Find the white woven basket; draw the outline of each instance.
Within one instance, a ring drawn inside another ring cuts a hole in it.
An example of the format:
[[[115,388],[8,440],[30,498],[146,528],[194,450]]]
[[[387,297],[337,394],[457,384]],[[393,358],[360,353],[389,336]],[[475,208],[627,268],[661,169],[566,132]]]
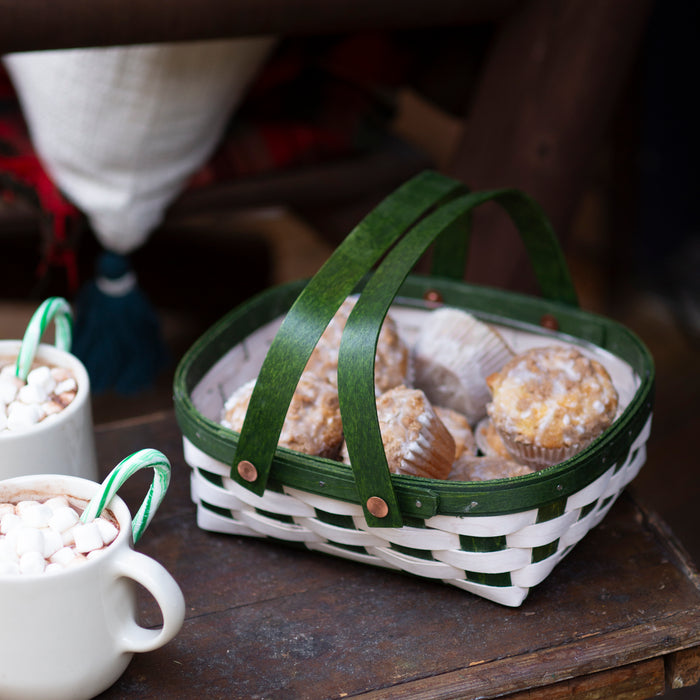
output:
[[[541,344],[571,343],[606,366],[619,393],[619,414],[612,426],[582,452],[560,464],[523,476],[486,482],[454,482],[388,474],[385,457],[346,465],[276,447],[274,422],[284,418],[289,401],[284,385],[293,389],[307,357],[334,311],[357,280],[333,286],[334,299],[320,314],[316,335],[309,333],[308,347],[297,353],[294,328],[306,336],[311,316],[302,301],[329,289],[325,266],[310,284],[296,283],[269,290],[229,313],[193,345],[178,367],[174,384],[176,415],[182,431],[185,459],[192,469],[191,492],[201,529],[299,543],[312,550],[441,581],[507,606],[518,606],[590,529],[598,524],[644,463],[652,416],[653,364],[647,350],[635,335],[610,320],[582,312],[572,304],[477,287],[442,277],[401,277],[391,284],[363,287],[355,309],[379,290],[392,302],[387,307],[409,345],[416,334],[435,296],[498,327],[516,353]],[[241,434],[220,425],[224,402],[233,391],[254,376],[266,401],[255,425],[254,393]],[[538,255],[557,243],[540,225],[528,202],[517,197],[508,210],[524,205],[527,224],[535,229]],[[345,370],[355,384],[341,345],[338,382],[347,441],[357,441],[345,420],[343,397],[354,406],[340,372]],[[386,520],[368,510],[368,497],[378,491],[390,507]],[[373,361],[355,383],[368,386],[369,400],[374,404]],[[383,282],[394,273],[397,261],[387,257],[374,276]],[[429,218],[416,225],[429,231],[431,240],[454,221],[448,216],[442,229]],[[409,182],[409,199],[398,201],[403,213],[426,182]],[[443,206],[451,212],[470,207],[474,199],[466,196]],[[547,331],[537,324],[543,315],[558,320],[559,332]],[[361,443],[372,443],[371,422],[359,422]],[[255,466],[255,483],[250,483],[237,465],[242,461]],[[452,191],[448,179],[431,175],[427,185]],[[345,242],[359,247],[357,228]],[[432,191],[423,208],[434,208],[436,195]],[[264,377],[271,364],[275,373],[266,388]],[[301,304],[302,326],[291,323]],[[384,314],[373,320],[377,336]],[[357,352],[374,355],[374,344]],[[375,223],[371,214],[366,221],[371,232]],[[285,332],[295,341],[284,347]],[[559,277],[556,285],[566,286],[567,278]]]

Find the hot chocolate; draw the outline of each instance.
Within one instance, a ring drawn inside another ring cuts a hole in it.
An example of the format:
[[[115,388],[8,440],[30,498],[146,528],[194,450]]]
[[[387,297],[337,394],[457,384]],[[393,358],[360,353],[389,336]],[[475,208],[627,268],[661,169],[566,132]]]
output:
[[[75,376],[69,369],[34,362],[25,382],[15,375],[15,360],[4,356],[0,360],[0,438],[3,434],[23,431],[51,416],[59,413],[67,407],[75,398],[78,386]]]
[[[86,504],[63,496],[55,496],[44,500],[22,500],[15,503],[0,503],[0,575],[21,575],[54,574],[98,556],[117,537],[119,530],[116,519],[106,509],[97,519],[83,524],[79,519]]]

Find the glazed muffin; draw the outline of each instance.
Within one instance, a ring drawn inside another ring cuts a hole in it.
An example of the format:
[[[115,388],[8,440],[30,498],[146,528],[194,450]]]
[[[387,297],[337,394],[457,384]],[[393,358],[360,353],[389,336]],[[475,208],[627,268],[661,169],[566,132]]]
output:
[[[473,427],[486,413],[486,405],[490,397],[485,378],[503,366],[514,354],[503,338],[495,329],[462,310],[448,307],[443,307],[428,313],[412,350],[412,364],[415,386],[423,390],[433,404],[447,407],[462,413]]]
[[[333,459],[337,458],[343,440],[342,425],[337,392],[336,388],[326,381],[305,372],[301,377],[293,395],[283,426],[278,443],[281,446],[311,455],[326,457]],[[240,433],[256,380],[254,378],[242,386],[231,395],[225,403],[221,424]]]
[[[508,452],[500,435],[495,429],[490,419],[487,416],[478,423],[474,432],[475,439],[478,449],[484,456],[499,457],[505,459],[513,459],[513,456]]]
[[[437,415],[451,434],[455,442],[455,459],[460,458],[463,454],[475,455],[477,451],[477,445],[474,434],[465,416],[454,410],[440,406],[433,406]]]
[[[449,473],[455,456],[455,441],[422,391],[401,386],[390,389],[377,398],[377,413],[381,435],[390,471],[397,474],[403,474],[440,479],[445,479]],[[342,450],[342,461],[350,463],[346,444]]]
[[[378,338],[375,357],[375,385],[377,394],[407,382],[409,367],[409,348],[400,335],[396,324],[391,315],[387,313]],[[338,354],[342,335],[349,315],[357,300],[349,296],[343,303],[331,320],[313,351],[304,370],[325,379],[337,387]]]
[[[532,467],[518,463],[510,459],[497,456],[476,456],[466,454],[456,460],[448,477],[449,480],[470,481],[484,481],[519,476],[532,473],[535,471]]]
[[[499,371],[489,376],[487,382],[493,396],[487,410],[494,427],[501,437],[509,453],[519,462],[541,469],[573,456],[601,434],[614,421],[618,403],[618,396],[608,372],[598,361],[589,358],[573,346],[552,346],[533,348],[513,358]]]

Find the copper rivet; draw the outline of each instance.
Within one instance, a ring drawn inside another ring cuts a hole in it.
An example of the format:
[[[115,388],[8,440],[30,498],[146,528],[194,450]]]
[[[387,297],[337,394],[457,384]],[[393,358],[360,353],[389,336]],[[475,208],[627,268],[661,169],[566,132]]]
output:
[[[367,510],[374,516],[379,518],[383,518],[388,514],[389,510],[387,503],[381,498],[376,496],[372,496],[367,501]]]
[[[258,473],[256,467],[249,461],[244,460],[239,462],[237,466],[237,470],[240,476],[245,480],[249,482],[253,482],[257,479]]]
[[[545,328],[555,331],[559,329],[559,325],[557,319],[553,315],[549,314],[544,314],[540,320],[540,325]]]
[[[439,291],[435,290],[427,290],[424,295],[424,299],[429,302],[442,303],[443,298]]]

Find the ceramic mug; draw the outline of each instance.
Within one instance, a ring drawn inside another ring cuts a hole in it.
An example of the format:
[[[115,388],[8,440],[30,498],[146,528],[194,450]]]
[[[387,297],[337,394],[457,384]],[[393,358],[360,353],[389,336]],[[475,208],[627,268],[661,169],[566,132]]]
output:
[[[132,518],[126,503],[117,495],[106,505],[119,527],[119,534],[99,555],[56,573],[0,575],[0,699],[76,700],[93,697],[111,686],[124,671],[135,653],[155,650],[173,639],[182,626],[185,610],[184,598],[178,584],[160,563],[133,549]],[[45,499],[64,494],[81,512],[100,488],[100,484],[73,476],[47,474],[21,477],[0,481],[0,503]],[[163,625],[157,629],[142,628],[137,621],[136,584],[143,586],[158,603]]]
[[[37,363],[65,368],[71,371],[76,380],[78,387],[76,395],[72,402],[59,413],[43,420],[20,432],[0,431],[0,480],[18,476],[46,473],[48,464],[58,473],[83,477],[94,480],[98,478],[98,472],[92,413],[89,377],[86,369],[77,357],[68,352],[48,344],[39,344],[35,357]],[[20,340],[1,340],[0,345],[0,358],[17,358],[21,345]]]

